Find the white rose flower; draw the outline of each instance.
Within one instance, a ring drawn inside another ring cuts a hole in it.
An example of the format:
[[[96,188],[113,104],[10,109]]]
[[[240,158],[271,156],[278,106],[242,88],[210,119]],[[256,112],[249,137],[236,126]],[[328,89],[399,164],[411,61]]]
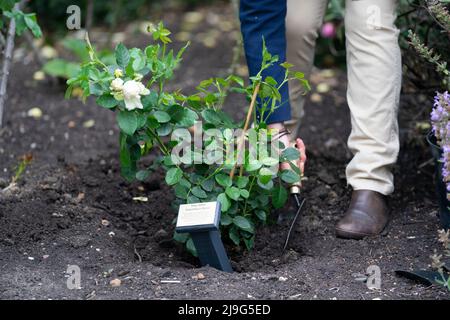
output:
[[[141,101],[141,95],[147,95],[151,92],[141,83],[134,80],[128,80],[123,86],[123,92],[125,104],[126,109],[130,111],[136,109],[144,109]]]
[[[110,89],[113,91],[122,91],[124,86],[124,81],[118,77],[111,82]]]

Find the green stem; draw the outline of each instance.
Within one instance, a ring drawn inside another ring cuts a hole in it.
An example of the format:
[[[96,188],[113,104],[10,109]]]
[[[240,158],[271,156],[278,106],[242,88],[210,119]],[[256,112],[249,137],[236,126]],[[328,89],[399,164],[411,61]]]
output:
[[[256,177],[255,176],[251,177],[253,178],[251,182],[250,187],[248,191],[249,191],[249,194],[251,194],[252,188],[253,188]],[[245,201],[243,213],[244,217],[246,215],[247,205],[248,199],[248,197]]]
[[[208,180],[213,177],[219,172],[222,170],[225,164],[222,164],[221,166],[217,168],[214,172],[205,178],[203,179],[198,183],[197,182],[197,186],[201,186],[202,183]]]

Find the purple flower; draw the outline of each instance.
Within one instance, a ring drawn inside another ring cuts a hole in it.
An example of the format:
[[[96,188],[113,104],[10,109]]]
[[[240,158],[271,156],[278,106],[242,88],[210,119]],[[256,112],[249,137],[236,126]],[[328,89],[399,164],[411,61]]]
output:
[[[449,200],[450,198],[450,95],[447,91],[443,93],[436,93],[434,100],[433,109],[430,116],[432,126],[432,130],[436,137],[439,145],[443,151],[442,159],[443,165],[442,174],[443,180],[446,184]]]

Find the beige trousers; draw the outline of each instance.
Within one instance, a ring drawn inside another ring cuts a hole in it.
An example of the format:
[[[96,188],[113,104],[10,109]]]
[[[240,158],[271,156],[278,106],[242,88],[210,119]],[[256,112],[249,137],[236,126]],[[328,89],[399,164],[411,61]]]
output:
[[[386,195],[394,191],[393,175],[391,169],[397,158],[399,146],[397,115],[401,85],[401,56],[398,41],[399,32],[394,24],[396,17],[397,0],[346,0],[345,20],[348,78],[347,101],[350,109],[352,130],[347,143],[354,156],[346,170],[347,182],[356,190],[364,189],[376,191]],[[288,45],[287,60],[294,65],[296,70],[303,72],[309,77],[313,63],[315,44],[328,2],[327,0],[288,0],[286,28]],[[303,89],[293,82],[290,87],[293,121],[287,124],[296,132],[303,113],[304,98],[301,94]]]

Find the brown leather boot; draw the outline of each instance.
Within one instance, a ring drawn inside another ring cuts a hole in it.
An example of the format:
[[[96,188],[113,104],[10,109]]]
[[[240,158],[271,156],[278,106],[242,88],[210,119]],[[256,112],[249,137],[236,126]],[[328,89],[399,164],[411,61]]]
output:
[[[389,212],[384,195],[374,191],[368,190],[355,190],[352,195],[352,199],[348,210],[343,218],[337,223],[335,230],[338,237],[349,239],[356,239],[358,240],[368,236],[372,236],[380,234],[386,226],[389,220]]]

